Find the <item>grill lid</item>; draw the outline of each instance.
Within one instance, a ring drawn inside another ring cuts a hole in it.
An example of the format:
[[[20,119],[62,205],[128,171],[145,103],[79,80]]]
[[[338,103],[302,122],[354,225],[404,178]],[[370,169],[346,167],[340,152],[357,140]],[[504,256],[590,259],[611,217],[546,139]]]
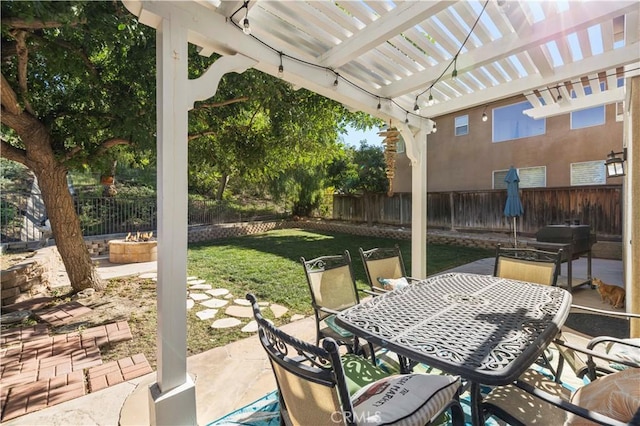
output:
[[[539,242],[562,243],[575,243],[579,241],[589,241],[591,238],[591,225],[548,225],[538,230],[536,234],[536,238]]]

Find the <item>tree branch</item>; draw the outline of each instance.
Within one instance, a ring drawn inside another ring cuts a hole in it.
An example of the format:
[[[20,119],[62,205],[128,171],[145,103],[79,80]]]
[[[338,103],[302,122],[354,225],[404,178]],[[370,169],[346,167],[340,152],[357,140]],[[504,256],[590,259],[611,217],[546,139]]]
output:
[[[246,97],[242,97],[228,100],[225,101],[206,104],[202,103],[198,105],[198,108],[212,108],[224,106],[235,103],[247,101],[250,98],[245,96]]]
[[[17,96],[15,92],[3,74],[1,74],[0,87],[1,104],[4,108],[8,112],[15,115],[19,115],[23,112],[18,102]]]
[[[107,151],[109,149],[115,146],[120,145],[132,145],[131,142],[125,139],[119,138],[111,138],[102,142],[98,147],[97,152],[96,150],[96,155],[100,155]]]
[[[86,24],[86,19],[82,19],[77,21],[73,21],[66,23],[55,21],[49,21],[27,20],[19,18],[3,18],[1,21],[1,25],[16,29],[33,30],[49,28],[56,28],[66,26],[74,26],[82,24]]]
[[[207,131],[205,132],[198,133],[196,134],[192,134],[188,135],[188,141],[189,141],[202,137],[216,134],[216,132],[214,131]]]
[[[26,151],[22,149],[17,148],[10,144],[3,138],[1,142],[0,156],[7,159],[15,161],[24,165],[26,165]]]
[[[35,116],[34,112],[28,100],[28,91],[27,74],[28,56],[29,52],[26,43],[27,32],[23,31],[14,31],[12,34],[16,40],[17,44],[18,72],[18,82],[21,92],[21,98],[25,106],[25,110]]]

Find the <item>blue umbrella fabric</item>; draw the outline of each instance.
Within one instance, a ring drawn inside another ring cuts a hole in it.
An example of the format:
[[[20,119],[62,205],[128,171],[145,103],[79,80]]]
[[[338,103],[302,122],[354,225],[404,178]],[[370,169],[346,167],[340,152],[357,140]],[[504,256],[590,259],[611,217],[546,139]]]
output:
[[[516,169],[512,166],[505,177],[505,181],[507,185],[507,198],[504,210],[504,216],[513,218],[514,246],[517,246],[516,222],[516,218],[523,215],[524,212],[519,193],[519,182],[520,180]]]

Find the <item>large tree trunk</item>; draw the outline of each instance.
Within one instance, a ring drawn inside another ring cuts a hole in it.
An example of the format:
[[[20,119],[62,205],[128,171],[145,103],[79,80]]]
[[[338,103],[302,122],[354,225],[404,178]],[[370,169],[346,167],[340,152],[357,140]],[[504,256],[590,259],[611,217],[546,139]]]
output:
[[[57,248],[63,261],[73,290],[77,292],[87,288],[93,288],[97,290],[103,290],[106,284],[99,276],[93,265],[81,231],[80,221],[75,210],[73,199],[68,189],[66,169],[56,168],[57,169],[41,170],[36,172],[37,177]]]
[[[41,123],[31,114],[5,108],[5,99],[3,99],[3,109],[2,122],[13,128],[20,136],[26,149],[22,150],[3,143],[3,151],[2,156],[19,162],[23,164],[33,171],[37,178],[57,248],[65,266],[73,291],[79,291],[88,288],[103,290],[106,284],[99,276],[92,262],[83,238],[79,219],[74,207],[73,200],[68,188],[66,167],[55,157],[48,128]],[[3,77],[3,96],[8,87],[5,83]]]

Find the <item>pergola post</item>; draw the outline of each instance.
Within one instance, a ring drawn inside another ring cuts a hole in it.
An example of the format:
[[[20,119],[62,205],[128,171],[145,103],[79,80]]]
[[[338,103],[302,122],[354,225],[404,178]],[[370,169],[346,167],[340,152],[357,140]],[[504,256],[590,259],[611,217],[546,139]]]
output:
[[[627,162],[625,166],[627,173],[625,177],[623,198],[624,202],[623,219],[624,226],[623,233],[623,262],[625,266],[624,277],[627,295],[626,300],[626,311],[633,313],[640,313],[640,267],[637,260],[640,256],[640,212],[638,208],[640,201],[640,76],[635,76],[626,80],[627,95],[624,116],[625,127],[624,132],[625,145],[628,151]],[[630,338],[640,338],[640,319],[630,319]]]
[[[427,278],[427,247],[426,243],[427,235],[427,132],[421,128],[414,135],[406,124],[399,127],[405,143],[407,155],[411,161],[412,171],[412,196],[411,241],[411,276],[417,278]]]
[[[179,19],[161,18],[156,28],[157,102],[157,147],[158,167],[157,180],[158,226],[158,278],[157,285],[158,359],[157,382],[150,386],[150,424],[197,425],[196,410],[195,385],[187,373],[187,335],[185,294],[187,271],[187,145],[188,123],[187,92],[188,76],[187,72],[188,58],[187,30]]]

